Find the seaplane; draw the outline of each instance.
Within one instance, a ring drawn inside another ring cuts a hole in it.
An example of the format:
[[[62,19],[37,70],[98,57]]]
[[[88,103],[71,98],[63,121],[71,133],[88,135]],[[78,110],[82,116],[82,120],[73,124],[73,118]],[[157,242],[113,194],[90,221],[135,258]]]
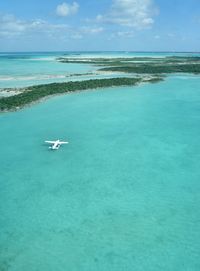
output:
[[[58,150],[62,144],[67,144],[70,142],[57,140],[55,141],[45,141],[45,143],[53,144],[51,145],[53,146],[49,146],[49,149],[56,150]]]

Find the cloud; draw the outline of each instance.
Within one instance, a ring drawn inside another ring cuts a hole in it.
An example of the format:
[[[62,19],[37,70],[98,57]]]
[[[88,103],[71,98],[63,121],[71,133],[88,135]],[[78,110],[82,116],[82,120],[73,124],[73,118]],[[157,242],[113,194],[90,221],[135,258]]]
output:
[[[141,29],[148,28],[152,26],[154,22],[153,16],[157,14],[158,10],[155,6],[153,2],[153,0],[113,0],[111,8],[109,12],[103,15],[101,14],[97,15],[96,20],[98,22],[117,24],[117,25],[131,27],[137,29]]]
[[[121,31],[117,32],[118,37],[123,37],[130,38],[134,37],[134,33],[131,31]]]
[[[82,28],[80,29],[82,33],[91,34],[96,34],[104,31],[104,28],[102,27],[96,27],[82,26],[84,27],[80,27]]]
[[[0,18],[0,36],[9,37],[26,35],[43,34],[41,35],[59,34],[66,33],[70,31],[70,27],[68,25],[64,24],[52,24],[46,21],[40,19],[30,20],[21,20],[12,15],[1,15]]]
[[[133,38],[135,35],[133,31],[117,31],[119,32],[112,33],[110,37],[108,39],[110,40],[116,38]]]
[[[160,40],[160,35],[155,35],[154,38],[158,40],[159,38]]]
[[[75,33],[71,35],[71,38],[74,39],[82,39],[84,37],[79,33]]]
[[[26,24],[22,21],[17,19],[12,15],[8,15],[10,14],[6,15],[0,16],[0,33],[18,33],[23,32],[26,28]]]
[[[90,35],[94,35],[100,33],[104,31],[103,27],[93,25],[93,26],[72,27],[66,24],[52,24],[47,21],[39,19],[31,20],[22,20],[17,18],[13,15],[4,15],[0,14],[0,37],[12,39],[11,38],[21,37],[25,38],[30,37],[41,37],[45,38],[46,37],[54,39],[81,39],[85,37],[83,36]]]
[[[79,4],[76,2],[71,3],[73,4],[69,4],[64,2],[64,3],[61,4],[57,6],[56,10],[56,14],[59,16],[65,17],[71,15],[73,15],[77,13],[79,8]]]
[[[174,38],[175,36],[175,34],[173,33],[169,33],[166,35],[170,38]]]

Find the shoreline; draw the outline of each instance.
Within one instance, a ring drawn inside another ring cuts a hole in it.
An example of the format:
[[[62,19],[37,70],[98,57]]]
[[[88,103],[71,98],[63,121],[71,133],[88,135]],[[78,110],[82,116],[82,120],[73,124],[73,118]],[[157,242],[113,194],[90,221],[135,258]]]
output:
[[[140,83],[156,83],[162,81],[167,76],[176,73],[183,74],[183,73],[199,75],[200,73],[200,57],[196,56],[186,57],[172,56],[170,57],[160,58],[146,57],[130,57],[126,59],[121,57],[115,58],[86,58],[85,64],[88,62],[98,68],[95,70],[83,73],[77,73],[65,75],[65,77],[71,78],[71,81],[54,82],[16,88],[9,87],[0,89],[0,113],[20,110],[26,106],[34,104],[39,101],[57,95],[102,88],[122,86],[133,86]],[[65,65],[71,62],[78,64],[81,60],[80,57],[75,58],[61,57],[56,59],[56,61],[61,62]],[[87,76],[90,78],[85,78],[82,76]],[[103,78],[98,78],[98,76],[103,76]],[[92,77],[97,75],[97,78]],[[71,77],[76,77],[75,80]]]
[[[28,88],[19,88],[18,91],[21,90],[21,93],[16,95],[0,98],[0,113],[15,112],[24,108],[28,106],[31,106],[39,102],[41,102],[51,97],[57,96],[59,95],[75,93],[79,92],[99,89],[124,86],[135,86],[142,83],[155,83],[165,80],[161,77],[152,76],[147,78],[138,77],[132,78],[127,77],[103,79],[93,79],[81,81],[73,81],[62,83],[55,83],[40,85],[33,86]],[[68,87],[68,89],[65,88]]]

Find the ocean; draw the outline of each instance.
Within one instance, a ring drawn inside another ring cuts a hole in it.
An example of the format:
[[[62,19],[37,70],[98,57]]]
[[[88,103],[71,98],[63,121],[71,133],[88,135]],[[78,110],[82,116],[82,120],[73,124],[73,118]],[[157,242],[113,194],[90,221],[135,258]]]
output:
[[[0,166],[1,170],[0,181],[0,270],[19,271],[64,271],[68,270],[73,271],[130,271],[167,271],[171,270],[192,271],[200,270],[199,252],[200,248],[200,199],[199,195],[200,181],[200,76],[171,74],[164,81],[154,84],[144,84],[132,87],[115,87],[75,93],[53,97],[20,111],[0,114],[0,139],[1,145]],[[49,61],[18,60],[14,63],[21,63],[21,70],[15,70],[16,76],[24,76],[30,72],[24,63],[32,61],[46,73],[51,72],[57,75],[60,66],[71,73],[71,66],[59,63],[55,71]],[[50,151],[44,141],[55,139],[66,140],[70,143],[56,151]],[[13,76],[14,68],[8,65],[1,76]],[[85,67],[77,65],[75,71],[85,72],[91,69],[91,65]],[[61,75],[65,71],[60,68]]]
[[[124,73],[107,74],[97,73],[96,72],[98,68],[94,65],[71,63],[65,64],[55,60],[60,57],[83,58],[82,59],[86,58],[123,57],[157,57],[180,56],[200,56],[200,53],[178,53],[176,52],[172,53],[162,52],[158,53],[152,52],[36,52],[23,52],[21,53],[0,53],[0,96],[2,96],[1,89],[6,88],[27,87],[27,86],[58,82],[62,82],[82,80],[86,80],[92,78],[106,78],[124,76]],[[76,75],[83,74],[81,77]]]

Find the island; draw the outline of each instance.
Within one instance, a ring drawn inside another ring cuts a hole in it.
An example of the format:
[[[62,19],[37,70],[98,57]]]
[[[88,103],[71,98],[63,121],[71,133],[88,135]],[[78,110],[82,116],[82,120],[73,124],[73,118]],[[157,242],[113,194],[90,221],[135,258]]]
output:
[[[185,57],[178,56],[162,57],[147,57],[99,58],[91,58],[69,57],[64,56],[56,59],[59,62],[64,64],[69,63],[81,63],[90,64],[95,66],[95,73],[75,74],[77,77],[81,76],[83,80],[58,83],[54,83],[30,86],[28,87],[15,89],[14,94],[0,98],[0,111],[3,112],[18,110],[25,106],[38,101],[45,97],[48,97],[54,95],[68,93],[78,91],[100,88],[122,86],[133,86],[140,83],[156,83],[162,81],[168,74],[177,73],[185,73],[200,74],[200,57],[191,56]],[[108,75],[112,78],[94,79],[85,80],[84,75],[95,75],[95,76],[102,75]],[[7,91],[12,93],[12,89],[2,90],[3,91]]]
[[[109,87],[118,86],[133,86],[141,82],[146,82],[148,81],[153,83],[163,79],[162,78],[154,77],[147,79],[143,80],[142,78],[123,78],[117,78],[101,79],[85,80],[81,81],[57,83],[46,84],[33,86],[22,89],[20,89],[20,94],[15,95],[7,97],[0,98],[0,111],[5,111],[16,110],[21,108],[27,105],[40,100],[45,97],[54,95],[67,93],[84,90],[92,89]]]

